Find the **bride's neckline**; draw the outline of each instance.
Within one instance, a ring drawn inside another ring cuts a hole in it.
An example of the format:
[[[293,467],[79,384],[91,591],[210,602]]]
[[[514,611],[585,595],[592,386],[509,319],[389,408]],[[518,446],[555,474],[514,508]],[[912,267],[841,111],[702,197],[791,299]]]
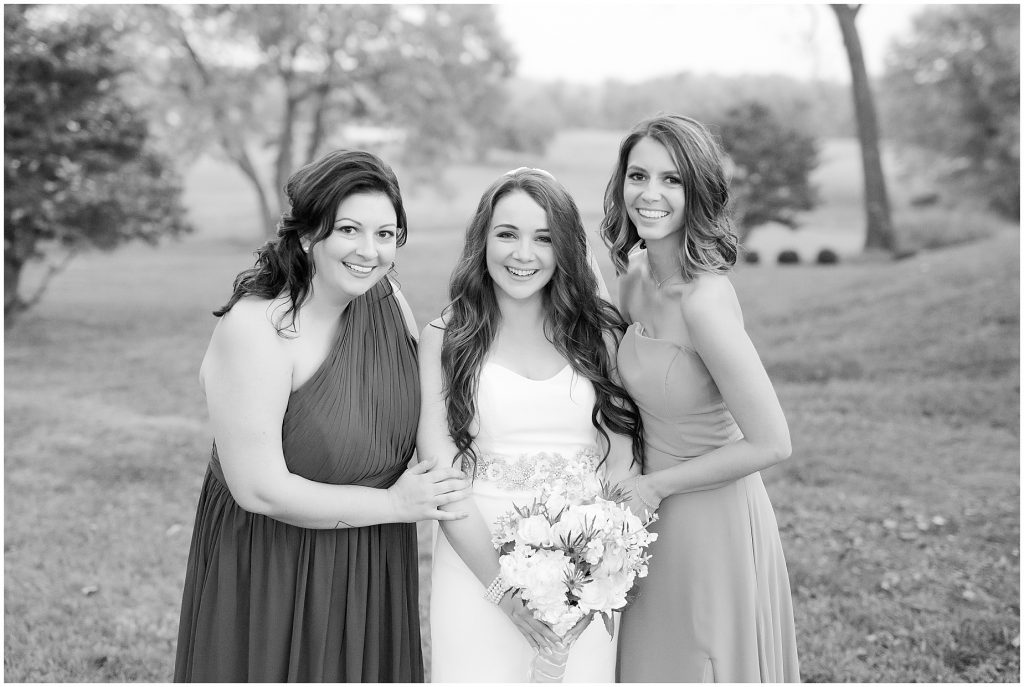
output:
[[[542,379],[534,379],[524,375],[494,361],[485,361],[484,366],[488,365],[504,371],[525,381],[542,383],[552,381],[564,374],[568,370],[572,370],[571,366],[567,363],[557,372],[552,376]]]

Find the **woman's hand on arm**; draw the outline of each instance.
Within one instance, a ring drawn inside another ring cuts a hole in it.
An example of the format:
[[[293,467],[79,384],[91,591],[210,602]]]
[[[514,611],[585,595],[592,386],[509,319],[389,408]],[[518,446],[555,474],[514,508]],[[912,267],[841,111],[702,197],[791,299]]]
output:
[[[281,428],[292,385],[292,365],[284,344],[267,316],[266,301],[243,299],[218,322],[203,364],[202,377],[222,470],[231,494],[243,509],[302,527],[320,529],[363,526],[391,522],[410,522],[423,519],[455,517],[437,508],[460,496],[458,490],[468,488],[458,471],[428,472],[423,468],[408,470],[390,490],[350,485],[332,485],[308,480],[289,472],[283,454]]]
[[[638,482],[637,477],[641,472],[641,466],[633,460],[631,438],[614,432],[605,427],[609,438],[610,450],[606,464],[605,480],[610,484],[618,486],[624,493],[627,499],[626,504],[638,517],[645,518],[645,513],[652,513],[657,507],[660,498],[653,502],[653,495],[644,491],[643,495],[648,503],[653,503],[654,509],[649,507],[637,496],[636,489]]]
[[[456,461],[457,449],[447,430],[447,417],[443,394],[443,377],[440,360],[441,347],[443,340],[443,325],[439,320],[427,325],[422,331],[419,348],[421,403],[421,411],[417,442],[417,452],[422,460],[435,460],[442,465],[451,465]],[[473,500],[468,499],[443,508],[457,508],[468,513],[464,519],[442,521],[440,525],[446,539],[484,588],[466,593],[482,593],[500,573],[498,554],[492,543],[490,529]],[[537,647],[557,641],[557,636],[542,622],[534,618],[519,597],[506,593],[499,605],[531,645]]]
[[[714,488],[772,466],[790,457],[791,449],[788,425],[768,375],[744,327],[738,301],[732,286],[725,276],[709,275],[701,278],[707,281],[682,304],[682,312],[692,344],[714,380],[743,435],[742,439],[670,468],[641,477],[641,488],[650,487],[651,492],[661,498],[673,494]]]

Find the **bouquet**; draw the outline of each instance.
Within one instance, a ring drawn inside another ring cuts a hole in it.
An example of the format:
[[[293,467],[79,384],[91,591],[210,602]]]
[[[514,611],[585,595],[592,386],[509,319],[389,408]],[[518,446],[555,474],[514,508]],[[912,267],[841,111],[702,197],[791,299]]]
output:
[[[626,497],[622,490],[595,479],[590,487],[568,489],[543,486],[529,506],[517,506],[498,518],[492,540],[498,550],[501,577],[524,601],[535,617],[546,623],[562,638],[587,615],[600,615],[610,636],[614,633],[613,613],[622,610],[627,603],[627,595],[637,578],[646,576],[649,557],[645,548],[658,537],[646,529],[658,516],[653,515],[645,522],[631,512],[624,502]],[[545,677],[559,681],[568,655],[568,646],[564,652],[547,659],[540,655],[534,659],[532,678]],[[552,665],[538,665],[546,659]]]

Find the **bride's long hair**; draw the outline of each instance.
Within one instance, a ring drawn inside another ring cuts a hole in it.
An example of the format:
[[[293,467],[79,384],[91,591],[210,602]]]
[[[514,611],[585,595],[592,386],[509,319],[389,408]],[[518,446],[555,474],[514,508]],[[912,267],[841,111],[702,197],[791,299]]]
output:
[[[516,190],[525,193],[545,210],[556,264],[552,278],[543,290],[544,334],[578,375],[591,381],[597,394],[591,420],[602,437],[609,439],[605,427],[617,433],[631,437],[633,461],[643,465],[643,431],[638,408],[620,384],[613,380],[614,344],[623,334],[626,326],[614,307],[598,295],[597,280],[587,261],[587,240],[579,211],[572,197],[556,179],[542,170],[520,168],[498,178],[481,197],[475,215],[467,228],[463,251],[449,282],[449,303],[444,312],[445,327],[441,356],[448,429],[464,466],[469,462],[475,475],[477,456],[471,427],[477,411],[475,400],[482,363],[498,331],[501,315],[486,262],[486,242],[497,201]]]

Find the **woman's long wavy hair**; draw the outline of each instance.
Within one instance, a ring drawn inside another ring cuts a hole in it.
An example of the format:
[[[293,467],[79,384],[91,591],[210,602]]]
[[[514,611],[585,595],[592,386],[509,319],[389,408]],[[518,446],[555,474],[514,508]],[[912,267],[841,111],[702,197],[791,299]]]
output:
[[[680,115],[663,113],[637,123],[620,144],[617,165],[607,185],[604,198],[604,218],[599,232],[608,247],[617,274],[625,273],[628,263],[628,255],[641,238],[626,211],[623,191],[630,152],[640,139],[650,138],[664,145],[675,164],[683,185],[684,196],[683,229],[680,233],[679,256],[683,280],[690,281],[700,272],[725,273],[735,265],[738,251],[738,238],[728,214],[729,190],[720,146],[706,127],[694,119]]]
[[[403,246],[407,237],[407,220],[397,178],[391,168],[378,157],[368,152],[352,150],[336,150],[299,169],[287,181],[285,189],[291,208],[281,216],[275,236],[257,250],[255,266],[236,275],[230,300],[212,314],[223,317],[243,296],[252,295],[272,300],[287,293],[288,303],[276,325],[282,337],[286,329],[294,327],[294,316],[308,297],[316,267],[301,243],[309,237],[309,248],[328,237],[332,231],[338,207],[348,196],[359,193],[382,193],[392,202],[397,218],[397,246]]]
[[[483,195],[467,231],[463,251],[450,280],[441,357],[448,429],[464,466],[470,462],[474,476],[477,461],[472,426],[477,410],[475,402],[480,370],[500,326],[501,315],[486,261],[486,245],[496,204],[510,193],[523,192],[545,209],[556,265],[551,281],[544,287],[545,335],[578,375],[591,381],[597,394],[591,422],[607,441],[606,429],[631,437],[633,460],[643,465],[643,432],[638,408],[625,390],[612,379],[614,350],[609,350],[609,341],[626,328],[616,309],[598,295],[597,279],[588,264],[586,236],[578,208],[564,187],[546,172],[522,167],[497,179]]]

